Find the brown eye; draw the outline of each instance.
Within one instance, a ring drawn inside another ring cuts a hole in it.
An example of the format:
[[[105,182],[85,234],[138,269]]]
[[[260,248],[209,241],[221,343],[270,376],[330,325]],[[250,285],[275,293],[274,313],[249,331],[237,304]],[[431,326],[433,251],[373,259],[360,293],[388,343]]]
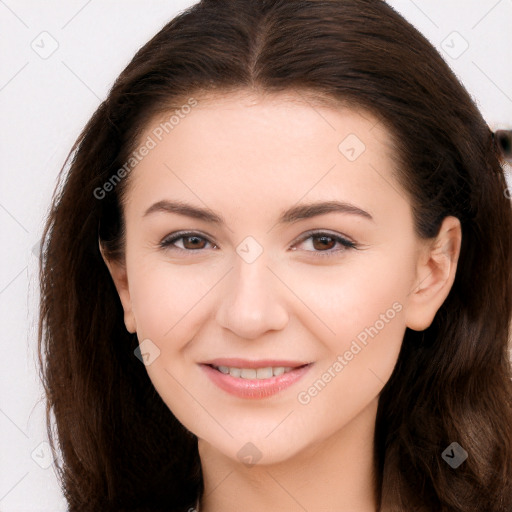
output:
[[[337,242],[334,238],[334,237],[322,235],[317,235],[310,237],[314,240],[317,240],[318,242],[319,243],[313,242],[313,246],[316,250],[320,250],[321,251],[325,249],[330,249],[335,246]]]
[[[167,250],[175,250],[189,252],[198,251],[207,248],[205,244],[211,244],[213,247],[217,247],[207,239],[197,233],[182,233],[171,234],[160,242],[160,247]],[[177,244],[181,241],[181,246]]]
[[[195,236],[189,236],[181,237],[183,240],[183,244],[185,249],[200,249],[204,248],[204,244],[205,240],[201,237]]]
[[[343,253],[350,249],[357,249],[357,244],[338,235],[322,232],[310,232],[298,242],[302,245],[309,245],[313,249],[304,249],[308,252],[311,252],[315,257],[318,256],[322,257],[335,256]],[[337,244],[342,248],[335,249]]]

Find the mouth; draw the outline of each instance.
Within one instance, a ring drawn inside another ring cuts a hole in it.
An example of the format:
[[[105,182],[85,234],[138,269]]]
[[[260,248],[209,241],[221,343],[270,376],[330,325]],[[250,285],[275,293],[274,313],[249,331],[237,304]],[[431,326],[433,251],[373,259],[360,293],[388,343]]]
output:
[[[199,365],[213,383],[222,390],[230,394],[241,398],[260,399],[272,396],[290,387],[303,377],[310,369],[314,363],[309,363],[289,361],[255,361],[224,359],[202,363]]]

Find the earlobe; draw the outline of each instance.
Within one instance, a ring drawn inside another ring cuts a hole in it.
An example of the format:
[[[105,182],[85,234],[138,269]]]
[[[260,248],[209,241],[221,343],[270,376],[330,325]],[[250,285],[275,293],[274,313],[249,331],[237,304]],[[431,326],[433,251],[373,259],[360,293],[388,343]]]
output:
[[[437,312],[447,297],[452,287],[455,277],[460,251],[462,236],[460,221],[456,217],[450,216],[444,219],[437,237],[421,251],[418,261],[415,284],[409,295],[408,307],[406,313],[406,326],[415,331],[423,331],[430,326]]]
[[[135,318],[133,313],[127,274],[126,265],[122,262],[109,259],[106,255],[100,241],[98,241],[100,253],[109,271],[120,299],[124,312],[124,320],[126,328],[130,333],[136,333],[136,325]]]

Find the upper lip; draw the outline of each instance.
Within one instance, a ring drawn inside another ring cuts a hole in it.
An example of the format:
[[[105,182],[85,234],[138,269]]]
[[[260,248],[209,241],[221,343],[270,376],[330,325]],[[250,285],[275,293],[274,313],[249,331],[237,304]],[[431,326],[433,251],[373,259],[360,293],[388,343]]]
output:
[[[217,358],[202,362],[202,364],[217,366],[224,366],[234,368],[255,368],[278,367],[288,367],[295,368],[310,364],[307,362],[296,361],[288,360],[276,360],[272,359],[250,360],[238,358]]]

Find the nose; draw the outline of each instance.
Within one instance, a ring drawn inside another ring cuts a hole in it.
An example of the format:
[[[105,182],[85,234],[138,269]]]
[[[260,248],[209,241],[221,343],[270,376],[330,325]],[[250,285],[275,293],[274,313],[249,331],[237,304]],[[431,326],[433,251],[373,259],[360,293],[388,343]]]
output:
[[[250,264],[237,256],[234,267],[226,276],[224,285],[220,291],[221,295],[220,303],[216,313],[216,321],[223,327],[230,330],[239,338],[256,339],[262,337],[267,331],[280,330],[285,327],[289,319],[289,315],[286,309],[283,295],[286,291],[285,287],[267,266],[267,259],[264,254]]]

